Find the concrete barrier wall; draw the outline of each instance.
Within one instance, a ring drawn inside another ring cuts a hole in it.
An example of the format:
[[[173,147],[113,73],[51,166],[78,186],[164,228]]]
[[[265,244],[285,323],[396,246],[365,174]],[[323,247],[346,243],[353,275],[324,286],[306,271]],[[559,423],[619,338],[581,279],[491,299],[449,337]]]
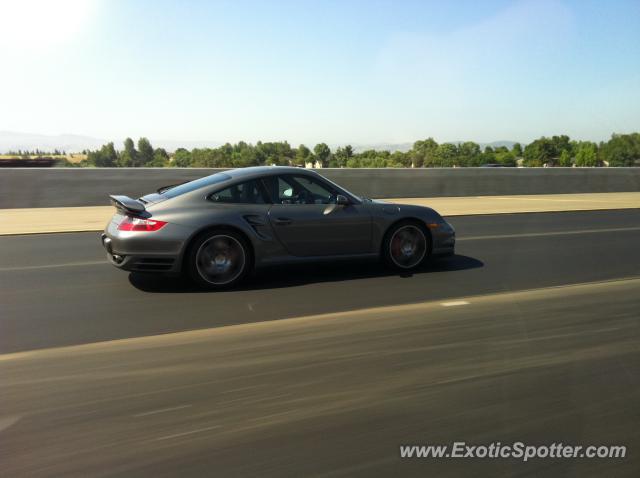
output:
[[[374,198],[413,197],[434,197],[579,193],[640,191],[640,168],[458,168],[454,169],[323,169],[317,171],[356,194]],[[198,178],[221,170],[207,169],[151,168],[147,169],[125,168],[104,169],[96,168],[79,169],[73,168],[1,168],[0,173],[0,208],[54,207],[108,205],[107,194],[124,194],[135,197],[151,192],[162,186]]]

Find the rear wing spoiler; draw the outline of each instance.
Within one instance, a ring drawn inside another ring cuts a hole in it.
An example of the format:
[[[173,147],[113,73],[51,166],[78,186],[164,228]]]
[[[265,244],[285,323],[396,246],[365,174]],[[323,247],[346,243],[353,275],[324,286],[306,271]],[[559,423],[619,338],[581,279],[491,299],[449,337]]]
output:
[[[109,197],[112,205],[121,210],[126,211],[124,212],[139,213],[146,211],[145,205],[141,201],[133,199],[127,196],[123,195],[110,195]]]

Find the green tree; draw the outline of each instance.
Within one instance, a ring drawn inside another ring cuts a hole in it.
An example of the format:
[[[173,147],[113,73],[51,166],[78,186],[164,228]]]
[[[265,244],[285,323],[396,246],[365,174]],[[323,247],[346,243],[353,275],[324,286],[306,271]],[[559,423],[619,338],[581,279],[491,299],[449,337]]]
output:
[[[543,137],[534,141],[526,146],[523,154],[525,166],[534,167],[540,167],[547,163],[551,162],[552,158],[554,157],[555,151],[553,143],[549,138]]]
[[[117,166],[118,160],[118,156],[115,150],[114,146],[115,145],[111,142],[102,146],[100,150],[88,152],[87,157],[87,164],[97,167],[113,167]]]
[[[516,162],[516,157],[513,151],[509,151],[505,147],[504,150],[494,152],[495,162],[503,166],[508,167],[515,167],[517,163]]]
[[[429,139],[416,141],[409,153],[411,158],[411,163],[413,167],[427,167],[434,166],[436,151],[438,147],[438,143],[432,138],[427,138]]]
[[[333,156],[336,164],[334,165],[337,167],[346,167],[348,162],[354,155],[353,149],[351,145],[345,145],[347,146],[337,148]]]
[[[166,150],[162,148],[157,148],[154,152],[153,160],[147,166],[156,167],[165,167],[169,165],[169,156]]]
[[[640,133],[633,133],[631,134],[614,134],[608,142],[602,144],[599,151],[600,160],[605,162],[610,166],[635,166],[640,160]]]
[[[563,149],[560,154],[558,164],[559,162],[559,166],[564,167],[570,167],[572,164],[572,160],[571,155],[568,149]]]
[[[521,158],[523,154],[523,150],[521,144],[519,143],[514,143],[514,144],[512,147],[512,151],[516,158]]]
[[[390,156],[387,161],[387,166],[396,168],[407,167],[411,167],[411,159],[408,153],[400,151],[394,151]]]
[[[583,142],[578,142],[574,149],[576,149],[575,156],[575,162],[576,166],[581,167],[594,167],[598,165],[597,151],[597,147],[595,143],[585,141]]]
[[[154,158],[154,150],[149,140],[145,137],[141,137],[138,141],[138,160],[136,166],[148,166],[153,162]]]
[[[436,149],[434,157],[433,165],[439,167],[450,167],[454,165],[457,159],[458,155],[457,149],[456,145],[449,143],[444,143],[439,145]]]
[[[478,166],[480,163],[481,150],[479,145],[474,142],[464,142],[458,146],[458,156],[456,162],[456,166]]]
[[[308,147],[301,143],[296,150],[294,162],[297,166],[305,166],[307,162],[309,162],[313,160],[311,151]]]
[[[136,167],[138,164],[138,153],[135,147],[133,140],[130,138],[126,138],[124,142],[124,150],[120,156],[119,165],[123,167]]]
[[[318,143],[314,148],[314,153],[316,158],[322,165],[322,167],[328,167],[329,161],[331,155],[331,151],[329,147],[326,143]]]
[[[178,148],[175,152],[173,157],[172,166],[179,167],[190,167],[192,160],[191,152],[190,152],[184,148]]]

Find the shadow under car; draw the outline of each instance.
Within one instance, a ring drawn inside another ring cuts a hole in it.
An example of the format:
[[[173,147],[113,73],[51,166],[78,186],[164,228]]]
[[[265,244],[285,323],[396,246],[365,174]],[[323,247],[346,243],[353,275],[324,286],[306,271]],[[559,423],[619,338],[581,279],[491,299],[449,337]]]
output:
[[[462,255],[454,255],[448,257],[434,258],[418,269],[410,272],[403,273],[391,270],[380,263],[375,261],[349,261],[330,263],[310,263],[280,266],[271,266],[258,269],[242,283],[232,290],[238,291],[287,288],[315,283],[347,281],[379,277],[400,277],[409,279],[416,275],[467,270],[483,267],[484,263],[477,259]],[[130,283],[139,290],[151,293],[187,293],[202,292],[216,293],[198,287],[185,278],[160,274],[152,274],[132,272],[128,275]]]

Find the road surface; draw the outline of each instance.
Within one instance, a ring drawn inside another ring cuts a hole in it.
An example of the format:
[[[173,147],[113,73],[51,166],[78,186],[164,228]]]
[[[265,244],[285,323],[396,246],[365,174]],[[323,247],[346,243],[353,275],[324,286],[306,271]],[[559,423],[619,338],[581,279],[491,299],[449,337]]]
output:
[[[461,217],[451,219],[460,236],[458,255],[405,278],[370,264],[284,268],[260,273],[241,290],[221,293],[197,292],[179,282],[126,274],[103,263],[96,233],[0,237],[0,305],[0,476],[176,476],[638,476],[640,445],[640,278],[640,210],[625,211]],[[522,442],[530,444],[626,445],[625,459],[531,460],[399,459],[400,444],[447,444],[455,441],[479,444]]]

